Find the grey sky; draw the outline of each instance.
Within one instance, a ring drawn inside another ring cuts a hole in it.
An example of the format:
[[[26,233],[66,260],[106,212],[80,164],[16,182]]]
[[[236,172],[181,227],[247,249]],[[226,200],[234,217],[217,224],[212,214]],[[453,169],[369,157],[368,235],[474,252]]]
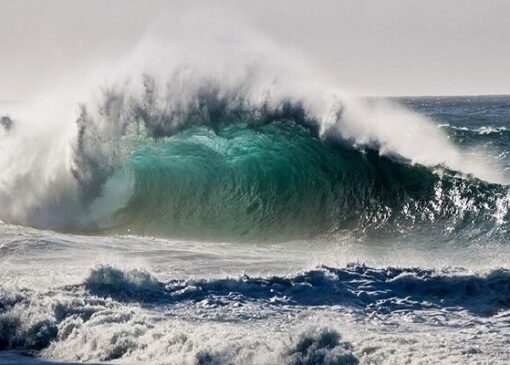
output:
[[[253,26],[280,44],[301,50],[332,78],[348,90],[361,94],[378,95],[494,94],[510,92],[510,1],[472,1],[466,0],[436,1],[390,0],[356,1],[288,1],[241,1],[228,3],[225,9],[237,8]],[[127,52],[150,25],[166,11],[177,17],[184,4],[170,1],[38,1],[0,0],[0,99],[22,99],[29,98],[51,86],[52,80],[74,69],[86,67],[101,59],[114,59]],[[188,8],[214,6],[212,2],[186,2]]]

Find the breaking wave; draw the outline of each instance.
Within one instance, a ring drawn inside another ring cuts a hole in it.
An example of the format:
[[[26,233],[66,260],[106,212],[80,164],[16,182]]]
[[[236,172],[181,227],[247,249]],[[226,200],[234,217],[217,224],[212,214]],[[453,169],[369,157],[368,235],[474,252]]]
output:
[[[4,222],[76,232],[110,232],[209,240],[283,240],[333,234],[344,231],[367,234],[399,233],[433,228],[440,235],[505,237],[509,202],[505,174],[496,161],[481,151],[467,155],[465,150],[451,142],[443,131],[425,117],[384,101],[352,99],[318,74],[293,62],[270,45],[252,54],[238,44],[221,45],[223,52],[215,51],[215,62],[206,62],[207,57],[188,58],[182,48],[145,42],[122,70],[110,77],[107,89],[98,93],[97,89],[78,107],[61,105],[61,97],[49,96],[35,105],[1,117],[0,149],[7,152],[0,156],[0,219]],[[169,62],[154,65],[156,59]]]

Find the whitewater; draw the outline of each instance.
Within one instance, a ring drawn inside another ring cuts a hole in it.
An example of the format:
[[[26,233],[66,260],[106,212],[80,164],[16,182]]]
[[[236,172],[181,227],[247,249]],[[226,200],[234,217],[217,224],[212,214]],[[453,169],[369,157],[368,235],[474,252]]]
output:
[[[0,104],[0,364],[104,363],[193,364],[381,364],[476,363],[507,364],[510,360],[509,174],[510,162],[510,96],[383,98],[357,98],[333,83],[302,54],[276,44],[240,22],[202,23],[204,32],[196,33],[196,14],[167,28],[157,25],[124,58],[91,66],[84,81],[82,70],[58,80],[33,101]]]

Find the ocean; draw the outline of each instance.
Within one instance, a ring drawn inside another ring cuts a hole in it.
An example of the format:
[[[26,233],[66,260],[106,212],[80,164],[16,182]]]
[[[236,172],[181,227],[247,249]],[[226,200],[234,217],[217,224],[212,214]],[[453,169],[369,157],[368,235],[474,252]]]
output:
[[[315,99],[316,90],[286,94],[222,79],[190,85],[182,75],[163,86],[145,74],[136,89],[112,88],[90,103],[49,109],[47,100],[34,106],[0,104],[0,247],[0,364],[106,363],[142,364],[508,364],[510,360],[510,189],[510,96],[490,96]]]

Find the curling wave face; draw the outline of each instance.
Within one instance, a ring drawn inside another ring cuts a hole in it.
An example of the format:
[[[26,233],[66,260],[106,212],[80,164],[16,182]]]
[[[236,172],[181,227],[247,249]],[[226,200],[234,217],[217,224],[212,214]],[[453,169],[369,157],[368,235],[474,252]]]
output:
[[[109,221],[110,227],[120,232],[135,232],[140,234],[205,239],[273,239],[284,240],[348,230],[360,233],[376,234],[401,233],[433,228],[437,233],[451,236],[464,234],[463,230],[475,225],[479,235],[487,233],[497,235],[505,233],[507,191],[505,187],[473,179],[467,180],[445,170],[442,177],[423,166],[412,166],[404,161],[381,156],[371,149],[358,150],[336,143],[323,143],[312,129],[292,120],[287,119],[252,125],[245,123],[224,123],[213,129],[207,126],[190,127],[173,136],[149,143],[144,142],[129,157],[125,164],[112,179],[116,185],[133,185],[133,191],[125,208],[121,209]]]

